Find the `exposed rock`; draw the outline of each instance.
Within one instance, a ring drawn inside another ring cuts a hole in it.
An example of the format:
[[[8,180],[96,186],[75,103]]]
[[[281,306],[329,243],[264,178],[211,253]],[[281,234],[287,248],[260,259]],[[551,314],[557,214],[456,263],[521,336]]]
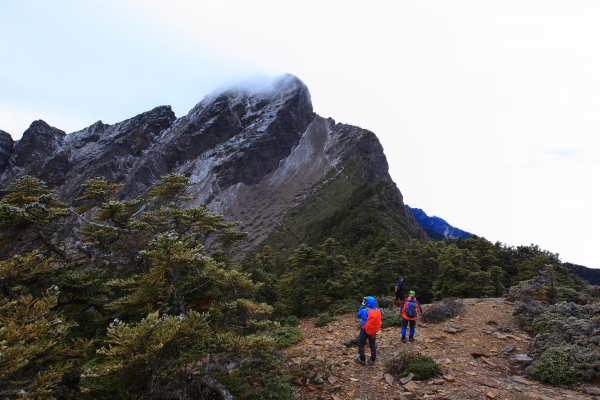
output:
[[[502,352],[506,353],[510,353],[515,351],[516,349],[515,345],[513,344],[511,344],[503,348]]]
[[[183,173],[191,178],[191,198],[185,206],[206,206],[209,210],[220,212],[228,219],[244,221],[240,228],[248,233],[250,240],[244,249],[254,249],[279,228],[292,209],[296,209],[312,197],[319,199],[317,191],[324,188],[324,179],[329,173],[330,181],[337,179],[348,184],[348,191],[339,191],[339,196],[350,196],[352,188],[362,185],[379,183],[377,195],[385,206],[381,211],[390,225],[385,228],[402,242],[413,238],[428,240],[427,236],[404,205],[402,195],[389,175],[387,161],[380,143],[373,132],[320,117],[313,112],[310,93],[302,81],[293,75],[287,74],[253,86],[241,84],[222,92],[207,96],[185,116],[177,119],[169,106],[162,106],[117,124],[109,125],[98,122],[85,129],[68,135],[42,121],[35,121],[14,146],[8,134],[0,132],[0,184],[27,174],[43,179],[64,198],[73,199],[81,193],[81,184],[92,177],[103,176],[111,183],[122,183],[120,198],[132,198],[143,194],[162,176],[169,173]],[[328,204],[343,204],[343,199],[327,198]],[[306,218],[304,224],[320,222]]]
[[[0,173],[5,169],[8,164],[8,161],[13,152],[14,148],[14,142],[10,134],[0,129]]]
[[[403,386],[404,385],[413,379],[414,375],[411,373],[405,377],[400,378],[400,382]]]
[[[416,383],[413,381],[411,381],[406,384],[403,385],[404,389],[409,391],[413,392],[420,389],[420,386]]]
[[[395,381],[393,376],[389,374],[384,374],[384,379],[388,385],[389,384],[391,386],[393,385]]]

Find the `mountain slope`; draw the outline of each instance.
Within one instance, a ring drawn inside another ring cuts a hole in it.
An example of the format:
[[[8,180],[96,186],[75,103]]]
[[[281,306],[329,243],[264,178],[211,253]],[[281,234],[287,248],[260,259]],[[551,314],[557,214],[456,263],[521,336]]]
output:
[[[349,125],[337,124],[314,113],[308,88],[295,76],[287,74],[276,78],[238,85],[206,97],[185,116],[177,119],[169,106],[162,106],[117,124],[107,125],[100,121],[87,128],[68,134],[37,120],[11,148],[9,140],[0,135],[0,154],[9,156],[3,165],[0,158],[0,181],[4,184],[19,176],[32,175],[44,180],[64,198],[73,199],[81,193],[81,184],[91,177],[104,176],[110,183],[122,183],[120,198],[131,198],[142,195],[164,174],[179,173],[191,177],[193,198],[186,205],[200,205],[223,214],[229,219],[243,221],[242,229],[249,233],[248,249],[256,247],[271,236],[270,244],[280,249],[310,240],[314,226],[320,226],[319,238],[335,234],[335,223],[342,223],[339,213],[354,195],[357,187],[372,194],[363,197],[377,217],[377,225],[371,229],[384,231],[402,241],[412,238],[427,240],[427,236],[404,206],[401,194],[389,175],[387,161],[377,137],[370,131]],[[317,206],[321,211],[310,216],[306,210]]]
[[[427,233],[431,239],[438,240],[445,238],[455,239],[461,237],[466,238],[472,234],[470,233],[454,227],[441,218],[434,216],[429,217],[422,209],[416,208],[412,208],[406,205],[406,209],[409,210],[421,226]]]

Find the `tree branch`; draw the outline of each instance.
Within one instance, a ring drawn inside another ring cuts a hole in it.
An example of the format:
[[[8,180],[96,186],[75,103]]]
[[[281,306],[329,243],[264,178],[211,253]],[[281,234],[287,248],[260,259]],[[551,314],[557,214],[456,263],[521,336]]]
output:
[[[89,224],[96,227],[113,230],[122,233],[132,234],[136,234],[140,232],[137,230],[130,230],[108,225],[98,223],[88,220],[82,216],[77,213],[73,208],[69,208],[69,212],[73,214],[79,219],[85,223]]]

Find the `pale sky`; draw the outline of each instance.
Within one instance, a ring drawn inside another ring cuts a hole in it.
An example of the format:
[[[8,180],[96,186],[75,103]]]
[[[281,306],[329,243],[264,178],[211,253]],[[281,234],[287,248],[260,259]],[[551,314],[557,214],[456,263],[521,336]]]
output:
[[[184,115],[209,92],[257,73],[273,76],[289,72],[303,80],[311,92],[314,109],[319,115],[374,131],[383,145],[392,177],[403,194],[405,203],[441,217],[456,227],[511,246],[535,244],[560,255],[562,260],[600,269],[600,156],[600,2],[590,1],[323,1],[244,1],[140,0],[66,1],[0,0],[0,127],[18,140],[33,120],[41,119],[69,133],[101,120],[110,125],[161,105],[170,104],[178,117]]]

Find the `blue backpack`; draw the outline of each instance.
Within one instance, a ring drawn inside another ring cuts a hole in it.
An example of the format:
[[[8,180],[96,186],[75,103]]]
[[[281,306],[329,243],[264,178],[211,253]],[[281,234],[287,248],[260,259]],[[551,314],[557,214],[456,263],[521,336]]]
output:
[[[417,317],[417,313],[416,304],[413,300],[409,301],[405,312],[406,316],[410,318],[415,318]]]

